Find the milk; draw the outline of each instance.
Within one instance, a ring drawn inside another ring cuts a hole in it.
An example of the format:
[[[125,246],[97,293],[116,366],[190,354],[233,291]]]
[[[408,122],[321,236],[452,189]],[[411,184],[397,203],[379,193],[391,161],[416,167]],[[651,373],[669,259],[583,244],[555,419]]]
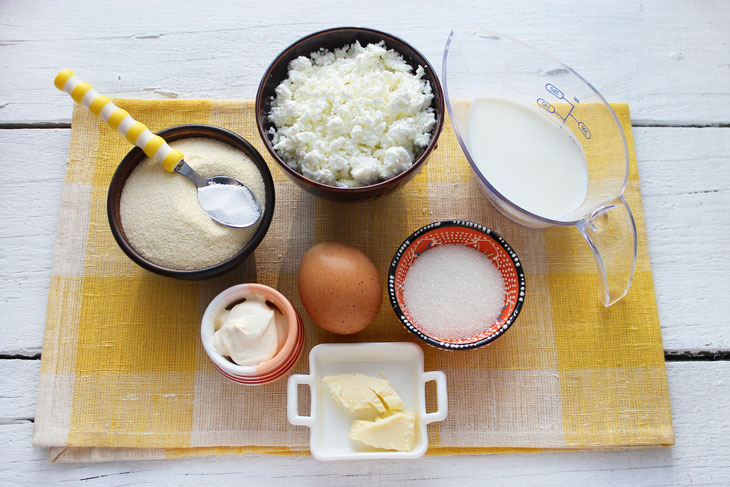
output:
[[[473,101],[467,121],[468,150],[479,171],[499,193],[516,205],[532,213],[550,219],[559,220],[580,206],[586,198],[588,186],[588,174],[584,154],[578,143],[563,130],[535,108],[498,98],[478,98]]]

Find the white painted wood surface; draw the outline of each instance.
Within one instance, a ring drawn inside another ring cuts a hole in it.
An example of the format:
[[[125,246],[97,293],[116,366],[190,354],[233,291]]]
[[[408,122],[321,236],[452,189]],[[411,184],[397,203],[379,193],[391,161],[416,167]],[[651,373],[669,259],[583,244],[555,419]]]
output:
[[[536,2],[525,1],[447,2],[439,0],[401,2],[393,1],[290,2],[279,0],[260,2],[141,2],[65,2],[5,0],[0,7],[2,35],[0,72],[7,81],[0,90],[0,122],[69,121],[69,101],[48,88],[60,65],[70,67],[110,96],[164,98],[169,97],[252,98],[264,69],[280,50],[303,35],[328,27],[346,25],[369,26],[402,37],[419,49],[440,73],[443,47],[451,27],[473,27],[511,35],[545,49],[583,75],[608,99],[630,102],[637,124],[710,124],[730,121],[730,58],[728,54],[730,3],[722,0],[674,0],[575,2],[568,1]]]
[[[6,176],[0,182],[0,453],[0,484],[36,485],[59,482],[91,485],[168,484],[254,485],[272,483],[426,484],[663,485],[720,485],[730,480],[730,412],[729,361],[668,363],[677,446],[669,449],[636,451],[427,457],[416,462],[327,464],[300,457],[251,456],[77,466],[46,464],[45,451],[30,446],[39,360],[26,360],[40,353],[53,246],[70,129],[42,129],[38,123],[70,123],[71,101],[51,86],[57,70],[69,66],[107,95],[150,98],[252,98],[267,63],[286,45],[309,32],[338,25],[362,25],[388,31],[413,43],[440,72],[443,45],[451,27],[478,27],[515,36],[551,52],[590,80],[610,100],[630,102],[656,292],[665,349],[713,352],[730,350],[730,232],[730,2],[677,0],[578,2],[558,0],[540,5],[535,2],[281,2],[68,2],[0,0],[0,70],[5,81],[0,88],[0,168]]]

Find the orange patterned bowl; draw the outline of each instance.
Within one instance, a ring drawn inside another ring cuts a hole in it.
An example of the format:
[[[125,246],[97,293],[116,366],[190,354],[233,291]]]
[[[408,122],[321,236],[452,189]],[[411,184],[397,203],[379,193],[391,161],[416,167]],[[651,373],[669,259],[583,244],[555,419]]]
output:
[[[388,291],[391,304],[396,314],[407,330],[430,345],[447,350],[470,349],[480,347],[491,342],[503,334],[515,321],[523,306],[525,294],[525,277],[523,268],[517,255],[510,245],[500,236],[488,228],[479,224],[462,220],[446,220],[432,223],[421,228],[408,237],[398,249],[391,263],[388,276]],[[473,248],[488,256],[501,273],[505,283],[505,298],[502,310],[499,316],[494,322],[487,324],[481,332],[473,336],[457,338],[447,338],[429,335],[412,318],[403,300],[403,285],[408,271],[415,260],[430,248],[445,244],[456,244]]]

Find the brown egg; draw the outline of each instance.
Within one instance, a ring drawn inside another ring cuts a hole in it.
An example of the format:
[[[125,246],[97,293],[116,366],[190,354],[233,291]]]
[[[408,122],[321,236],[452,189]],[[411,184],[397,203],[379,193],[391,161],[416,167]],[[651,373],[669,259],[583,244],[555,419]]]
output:
[[[348,244],[335,241],[327,241],[316,244],[303,256],[298,273],[298,289],[303,304],[309,314],[318,325],[327,330],[339,334],[350,334],[360,332],[372,322],[380,309],[382,297],[382,289],[379,275],[373,262],[359,249]]]

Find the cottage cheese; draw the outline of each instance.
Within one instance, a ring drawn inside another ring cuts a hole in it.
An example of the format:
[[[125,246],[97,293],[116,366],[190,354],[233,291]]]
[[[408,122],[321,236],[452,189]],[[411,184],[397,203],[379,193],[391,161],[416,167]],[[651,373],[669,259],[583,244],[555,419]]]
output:
[[[389,179],[408,169],[430,141],[430,132],[437,121],[430,105],[433,95],[422,65],[414,72],[397,52],[385,48],[382,43],[364,46],[357,43],[332,51],[322,50],[311,53],[309,57],[300,56],[289,64],[288,78],[277,87],[269,118],[274,125],[270,130],[275,150],[288,165],[308,178],[330,185],[344,187],[365,186]]]

